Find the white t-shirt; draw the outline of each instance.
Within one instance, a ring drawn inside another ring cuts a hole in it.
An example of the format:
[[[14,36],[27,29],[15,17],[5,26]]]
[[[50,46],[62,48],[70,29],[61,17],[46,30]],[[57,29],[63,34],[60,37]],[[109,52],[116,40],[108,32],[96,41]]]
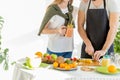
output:
[[[60,34],[49,34],[48,49],[54,52],[68,52],[73,50],[73,37],[68,38],[70,37],[61,36]],[[61,27],[63,24],[64,26],[65,19],[62,17],[58,15],[54,15],[50,20],[49,23],[50,21],[50,26],[49,24],[48,28],[53,29]],[[62,9],[63,14],[64,13],[67,13],[68,12],[68,8],[64,9]]]
[[[110,16],[108,15],[112,12],[120,12],[119,7],[117,2],[119,1],[115,0],[105,0],[106,2],[106,8],[108,17]],[[79,9],[80,10],[84,11],[86,15],[86,13],[88,8],[89,2],[91,0],[87,0],[89,1],[85,3],[84,1],[81,1]],[[94,6],[94,3],[93,5],[92,0],[91,1],[89,9],[103,9],[104,8],[104,4],[103,4],[98,7]]]

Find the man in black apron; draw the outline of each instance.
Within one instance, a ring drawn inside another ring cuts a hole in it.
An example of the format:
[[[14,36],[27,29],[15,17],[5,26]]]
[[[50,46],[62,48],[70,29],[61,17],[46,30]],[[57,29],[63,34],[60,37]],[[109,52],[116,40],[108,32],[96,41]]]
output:
[[[102,9],[90,9],[91,0],[89,2],[86,18],[87,16],[86,23],[86,32],[87,36],[91,42],[92,45],[94,49],[94,51],[101,50],[103,47],[105,43],[109,29],[109,22],[106,9],[106,2],[107,1],[103,0],[104,4],[104,8]],[[86,54],[85,48],[86,46],[83,42],[81,54],[81,58],[92,58],[92,56],[87,53]],[[109,49],[108,48],[107,54],[109,55],[112,51],[113,53],[113,43]]]

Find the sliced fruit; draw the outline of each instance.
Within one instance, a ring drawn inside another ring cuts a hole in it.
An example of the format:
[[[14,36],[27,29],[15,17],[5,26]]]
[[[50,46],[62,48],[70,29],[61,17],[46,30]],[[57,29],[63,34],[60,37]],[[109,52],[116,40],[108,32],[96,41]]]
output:
[[[36,52],[35,54],[36,56],[41,58],[43,54],[41,53],[43,52]]]

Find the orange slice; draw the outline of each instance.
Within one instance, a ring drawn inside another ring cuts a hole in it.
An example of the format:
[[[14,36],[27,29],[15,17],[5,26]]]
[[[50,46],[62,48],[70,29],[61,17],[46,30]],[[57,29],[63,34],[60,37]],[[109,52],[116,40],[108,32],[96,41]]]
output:
[[[41,58],[43,54],[41,53],[43,52],[36,52],[35,55],[40,58]]]

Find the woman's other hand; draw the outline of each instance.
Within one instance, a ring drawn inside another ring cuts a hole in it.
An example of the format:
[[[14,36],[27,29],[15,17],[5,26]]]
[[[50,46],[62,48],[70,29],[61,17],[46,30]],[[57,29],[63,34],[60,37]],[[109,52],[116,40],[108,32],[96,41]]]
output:
[[[87,45],[85,49],[86,53],[87,53],[92,56],[93,56],[94,52],[94,49],[92,45],[88,45],[88,47]]]
[[[97,50],[99,51],[95,51],[93,58],[93,59],[98,61],[100,58],[100,57],[105,55],[106,51],[102,50]]]
[[[87,0],[82,0],[86,3],[89,1]]]
[[[65,36],[66,30],[66,26],[61,26],[58,30],[59,34],[63,36]]]

